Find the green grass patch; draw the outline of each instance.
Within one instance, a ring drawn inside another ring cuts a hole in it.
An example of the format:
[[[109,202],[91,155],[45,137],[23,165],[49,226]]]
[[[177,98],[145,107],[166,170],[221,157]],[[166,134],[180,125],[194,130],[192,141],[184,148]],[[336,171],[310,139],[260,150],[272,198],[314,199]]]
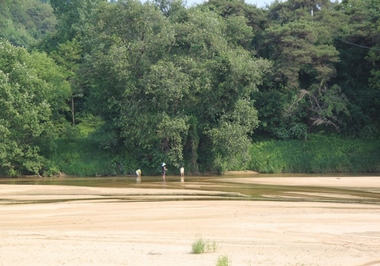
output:
[[[195,254],[201,254],[207,252],[216,252],[217,248],[217,245],[215,241],[210,241],[202,239],[204,238],[200,238],[196,240],[195,240],[192,245],[192,253]]]
[[[334,136],[309,135],[308,141],[300,140],[276,141],[277,140],[263,141],[254,143],[249,147],[250,159],[248,163],[241,158],[235,158],[236,162],[224,167],[224,170],[251,170],[263,173],[374,173],[380,172],[380,140],[374,139],[347,139]],[[136,154],[123,155],[117,154],[106,149],[101,149],[98,142],[94,138],[84,137],[68,137],[56,141],[56,149],[54,153],[47,156],[45,175],[53,175],[60,171],[68,175],[87,176],[100,176],[123,175],[129,173],[133,174],[136,169],[142,168],[144,174],[159,174],[160,169],[156,167],[159,163],[153,165],[145,158],[136,159]]]
[[[224,255],[220,256],[219,255],[216,266],[229,266],[231,265],[228,256]]]
[[[317,135],[311,135],[307,141],[298,140],[280,141],[266,141],[253,143],[250,149],[251,160],[248,169],[264,173],[338,173],[361,172],[380,172],[380,140],[345,139],[338,137],[329,137]]]
[[[97,144],[88,138],[78,138],[76,139],[61,139],[57,141],[57,149],[52,159],[59,168],[61,172],[69,175],[88,176],[101,176],[120,175],[125,173],[127,164],[120,160],[120,162],[103,150],[100,149]]]

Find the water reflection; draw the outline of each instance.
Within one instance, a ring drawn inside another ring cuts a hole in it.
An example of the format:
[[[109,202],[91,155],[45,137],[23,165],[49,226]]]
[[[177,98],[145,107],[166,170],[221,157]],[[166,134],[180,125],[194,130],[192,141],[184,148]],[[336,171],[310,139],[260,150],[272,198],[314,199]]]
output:
[[[141,201],[168,200],[190,200],[199,199],[206,200],[210,199],[225,200],[261,200],[284,201],[297,201],[340,202],[370,204],[380,204],[380,187],[367,188],[357,187],[345,187],[309,185],[263,184],[251,180],[259,178],[263,180],[274,177],[279,178],[300,177],[308,179],[327,177],[325,178],[355,177],[355,175],[339,174],[334,175],[328,174],[324,175],[318,174],[313,175],[297,174],[283,174],[279,175],[271,174],[259,174],[252,176],[243,175],[219,176],[186,176],[186,182],[181,182],[180,176],[167,176],[164,183],[161,176],[143,176],[139,179],[134,176],[94,177],[62,177],[40,178],[36,177],[20,178],[0,178],[0,184],[19,185],[57,185],[83,187],[129,188],[161,189],[192,190],[203,191],[202,195],[192,194],[192,195],[177,193],[174,195],[167,194],[147,195],[142,194],[136,195],[107,195],[109,199]]]

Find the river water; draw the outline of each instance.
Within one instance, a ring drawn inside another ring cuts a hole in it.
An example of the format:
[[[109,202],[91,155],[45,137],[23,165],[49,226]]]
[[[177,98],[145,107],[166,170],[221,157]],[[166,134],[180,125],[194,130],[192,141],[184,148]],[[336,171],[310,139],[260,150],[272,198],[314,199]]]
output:
[[[185,191],[193,190],[202,192],[202,200],[260,200],[283,201],[334,202],[347,203],[380,204],[380,185],[378,186],[377,179],[380,183],[380,177],[372,175],[362,175],[358,176],[351,174],[256,174],[250,175],[196,176],[185,176],[185,183],[180,183],[180,176],[166,176],[166,182],[163,183],[160,176],[143,176],[141,182],[136,182],[136,176],[90,177],[48,177],[0,178],[0,184],[17,185],[55,185],[85,187],[126,188],[161,189],[177,191],[171,200],[194,200],[194,197],[189,197],[181,194],[181,190]],[[372,183],[375,178],[375,185],[360,186],[360,180],[366,180],[366,178],[372,178]],[[155,197],[150,194],[150,197],[144,198],[140,197],[140,201],[146,201],[163,200],[159,197]],[[266,180],[283,181],[272,184],[270,182],[266,183]],[[343,185],[337,185],[331,181],[341,181]],[[303,182],[286,182],[295,179]],[[351,185],[355,182],[359,181],[358,185]],[[316,179],[319,183],[313,184]]]

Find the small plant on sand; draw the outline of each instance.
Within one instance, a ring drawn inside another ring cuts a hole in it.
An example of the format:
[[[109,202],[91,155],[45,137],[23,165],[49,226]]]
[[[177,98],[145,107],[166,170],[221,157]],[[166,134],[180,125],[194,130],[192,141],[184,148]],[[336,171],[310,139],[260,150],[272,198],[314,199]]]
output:
[[[197,239],[194,243],[193,241],[192,248],[192,253],[195,254],[200,254],[205,252],[205,248],[206,242],[201,238],[199,239]]]
[[[211,241],[207,241],[206,244],[206,252],[216,252],[217,248],[217,245],[215,241],[209,242]]]
[[[224,255],[223,256],[219,256],[217,262],[216,266],[230,266],[230,262],[228,256]]]
[[[201,239],[197,239],[192,245],[192,253],[195,254],[201,254],[207,252],[215,252],[217,248],[217,245],[215,241],[212,242],[204,240],[203,238],[199,238]]]

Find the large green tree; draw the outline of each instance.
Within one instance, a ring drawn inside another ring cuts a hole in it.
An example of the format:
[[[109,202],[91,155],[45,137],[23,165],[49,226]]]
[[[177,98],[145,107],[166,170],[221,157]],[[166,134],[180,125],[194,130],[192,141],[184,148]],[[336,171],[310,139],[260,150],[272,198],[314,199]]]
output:
[[[0,115],[0,175],[8,175],[12,176],[26,173],[39,174],[50,174],[58,170],[53,168],[46,156],[54,149],[54,141],[59,123],[59,114],[64,107],[70,88],[65,84],[64,77],[60,74],[60,70],[53,61],[44,54],[38,53],[29,53],[23,48],[16,48],[8,42],[0,42],[0,106],[1,110]]]
[[[380,131],[380,122],[378,112],[380,105],[380,87],[379,70],[380,60],[379,19],[380,1],[344,1],[336,8],[340,13],[345,16],[343,29],[336,39],[335,44],[340,54],[340,61],[337,65],[338,74],[335,81],[339,83],[349,100],[349,105],[350,115],[345,118],[346,121],[345,134],[356,137],[371,137],[378,136]]]
[[[86,116],[85,112],[81,112],[83,105],[84,87],[78,72],[83,59],[83,45],[82,40],[92,18],[99,5],[107,2],[104,0],[73,0],[69,1],[49,0],[50,4],[57,19],[57,30],[50,34],[46,35],[44,39],[37,48],[48,53],[63,70],[71,86],[71,99],[67,104],[71,111],[71,115],[66,115],[65,117],[74,127],[77,123],[77,117],[82,115],[82,118]]]
[[[133,154],[137,161],[152,170],[163,161],[178,167],[184,160],[193,172],[214,170],[221,171],[236,167],[234,158],[240,156],[247,159],[248,135],[257,125],[257,113],[250,98],[250,93],[256,89],[269,65],[267,61],[255,59],[253,55],[239,45],[239,41],[233,40],[230,31],[230,26],[246,29],[247,25],[245,19],[225,20],[216,14],[201,8],[188,9],[178,8],[169,17],[154,5],[131,0],[115,5],[106,5],[101,8],[93,23],[93,27],[85,46],[91,48],[87,56],[87,67],[82,69],[92,85],[91,94],[88,100],[98,107],[96,111],[109,123],[114,132],[118,132],[118,142],[123,144],[126,153]]]
[[[335,35],[338,30],[331,27],[329,22],[336,21],[333,11],[329,9],[329,5],[316,5],[319,3],[312,1],[291,1],[284,3],[276,3],[270,9],[268,16],[271,20],[270,26],[262,34],[257,44],[260,54],[272,60],[274,64],[274,70],[260,94],[255,97],[262,99],[268,98],[269,105],[275,95],[274,91],[280,91],[280,96],[275,98],[280,100],[278,104],[281,108],[274,108],[272,114],[269,110],[260,112],[263,123],[262,132],[269,131],[272,137],[283,138],[305,138],[308,133],[316,131],[334,129],[339,131],[343,122],[339,117],[343,114],[348,114],[347,100],[340,86],[332,80],[337,74],[335,65],[339,60],[339,54],[333,44]]]

